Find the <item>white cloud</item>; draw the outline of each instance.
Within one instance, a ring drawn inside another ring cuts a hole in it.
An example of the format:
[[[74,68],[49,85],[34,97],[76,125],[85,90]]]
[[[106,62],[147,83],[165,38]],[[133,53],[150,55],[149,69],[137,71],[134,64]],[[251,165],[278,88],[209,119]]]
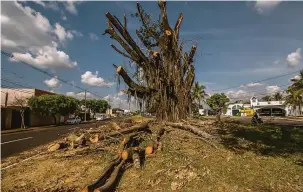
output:
[[[263,15],[266,14],[270,13],[270,12],[278,6],[281,2],[282,1],[271,1],[261,0],[257,0],[254,7],[258,13]]]
[[[82,3],[79,1],[66,1],[65,3],[64,1],[64,6],[66,10],[70,13],[74,15],[77,15],[78,13],[77,9],[76,8],[76,4]]]
[[[289,80],[300,80],[302,78],[298,75],[295,76]]]
[[[266,89],[268,93],[275,93],[281,91],[281,88],[279,86],[275,85],[273,86],[267,86]]]
[[[59,10],[59,6],[58,6],[57,2],[53,1],[47,1],[33,0],[35,1],[31,1],[33,2],[40,5],[45,8],[51,9],[57,11]]]
[[[226,92],[226,94],[229,98],[238,100],[239,99],[244,99],[248,97],[251,97],[252,95],[253,94],[242,90],[237,90],[239,91],[230,91]]]
[[[299,65],[301,61],[302,58],[301,53],[301,48],[299,48],[294,52],[293,52],[288,55],[286,60],[289,67],[295,67]]]
[[[68,55],[62,51],[56,50],[58,49],[54,46],[44,46],[44,47],[37,50],[35,56],[29,53],[24,53],[26,54],[20,53],[13,53],[14,58],[11,58],[11,61],[16,61],[20,60],[31,64],[40,68],[72,68],[76,66],[77,66],[77,62],[75,62],[71,61]]]
[[[242,85],[239,87],[243,88],[248,87],[250,88],[259,86],[263,86],[265,84],[260,83],[256,83],[250,82],[252,83],[249,83],[245,85]]]
[[[3,15],[2,14],[0,20],[1,18],[1,25],[3,23],[4,24],[8,24],[10,20],[7,16]]]
[[[273,65],[277,65],[281,62],[278,60],[277,60],[273,62]]]
[[[75,30],[71,30],[71,33],[78,37],[82,37],[84,35],[82,33]]]
[[[93,33],[89,33],[89,36],[91,40],[96,41],[100,39],[97,35]]]
[[[61,19],[65,21],[67,20],[67,17],[64,15],[63,16],[62,14]]]
[[[44,82],[47,86],[53,90],[56,89],[60,88],[62,85],[62,83],[61,85],[57,77],[57,76],[54,77],[48,80],[45,80]]]
[[[69,96],[76,97],[74,98],[80,99],[84,99],[85,97],[85,92],[81,92],[77,93],[73,92],[66,92],[66,95]],[[96,98],[89,92],[86,93],[86,98],[91,99]]]
[[[63,27],[58,23],[56,23],[55,26],[54,32],[57,36],[60,42],[63,43],[68,39],[73,39],[73,33],[72,35],[71,31],[66,31],[64,27]]]
[[[56,24],[54,28],[50,23],[48,19],[31,8],[18,2],[1,2],[2,8],[2,14],[7,17],[1,20],[1,25],[2,29],[1,36],[2,39],[1,44],[1,49],[9,52],[13,52],[16,59],[25,59],[24,61],[41,68],[71,68],[77,65],[77,63],[70,60],[69,56],[64,52],[59,50],[56,42],[57,38],[61,40],[66,39],[72,39],[73,35],[72,31],[66,31],[60,24]],[[48,2],[42,2],[42,4],[47,3]]]
[[[105,86],[109,87],[113,85],[113,83],[107,82],[102,78],[100,77],[98,77],[98,72],[97,70],[95,74],[94,74],[90,71],[86,71],[85,73],[81,75],[81,82],[88,85],[92,86],[96,86],[103,87]]]
[[[110,104],[112,108],[119,108],[128,110],[135,111],[139,109],[138,104],[134,98],[131,98],[128,100],[126,95],[121,93],[124,93],[120,91],[119,93],[112,95],[108,95],[103,98],[105,100]]]

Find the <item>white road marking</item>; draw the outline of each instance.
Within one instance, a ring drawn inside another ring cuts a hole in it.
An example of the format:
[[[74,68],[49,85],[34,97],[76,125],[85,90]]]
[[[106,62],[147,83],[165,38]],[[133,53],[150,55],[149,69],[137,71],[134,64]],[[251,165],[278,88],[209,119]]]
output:
[[[31,159],[38,156],[43,154],[42,152],[41,154],[37,154],[31,157],[25,159],[17,163],[12,164],[7,166],[3,168],[0,169],[3,170],[4,170],[11,167],[19,164],[23,162]]]
[[[32,139],[34,137],[29,137],[25,138],[14,140],[1,143],[1,145],[4,144],[15,142],[29,139]]]

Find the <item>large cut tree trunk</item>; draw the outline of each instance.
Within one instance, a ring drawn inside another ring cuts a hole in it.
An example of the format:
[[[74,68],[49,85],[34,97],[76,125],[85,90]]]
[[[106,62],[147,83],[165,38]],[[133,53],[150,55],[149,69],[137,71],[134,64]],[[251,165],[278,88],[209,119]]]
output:
[[[161,29],[164,33],[159,35],[146,26],[146,21],[143,15],[141,5],[137,2],[137,7],[143,27],[150,31],[150,35],[157,43],[157,50],[149,50],[147,45],[140,37],[138,29],[136,32],[139,38],[146,47],[140,48],[129,34],[127,27],[127,20],[125,14],[123,24],[114,16],[107,12],[106,16],[108,19],[108,29],[106,29],[104,34],[109,34],[111,38],[115,40],[120,44],[124,51],[120,50],[115,46],[111,45],[113,49],[123,56],[128,58],[136,64],[138,68],[142,69],[143,73],[143,78],[144,84],[135,82],[123,67],[114,65],[119,76],[123,78],[124,82],[128,85],[128,89],[124,91],[130,95],[143,100],[146,105],[148,111],[155,111],[158,120],[173,121],[186,118],[190,115],[192,99],[190,93],[191,88],[195,77],[194,71],[193,58],[197,48],[193,45],[189,53],[183,53],[183,46],[179,39],[179,31],[183,18],[182,12],[179,16],[174,28],[169,25],[166,10],[166,2],[161,1],[158,3],[161,11]],[[146,50],[144,54],[142,50]]]

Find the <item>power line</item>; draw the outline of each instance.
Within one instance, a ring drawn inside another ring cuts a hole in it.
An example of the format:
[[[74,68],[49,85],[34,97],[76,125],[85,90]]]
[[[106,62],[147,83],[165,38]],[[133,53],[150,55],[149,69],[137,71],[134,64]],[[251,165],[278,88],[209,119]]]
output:
[[[283,89],[285,90],[281,90],[272,92],[264,92],[257,94],[253,94],[256,96],[268,95],[272,95],[278,93],[283,92],[287,89]],[[231,98],[229,99],[234,99],[238,100],[241,99],[250,98],[253,96],[242,96],[244,97]],[[280,87],[282,87],[281,85]]]
[[[55,76],[52,74],[46,71],[34,66],[29,64],[26,62],[16,58],[14,58],[13,54],[8,53],[2,50],[1,49],[1,54],[2,54],[10,58],[13,58],[26,66],[27,66],[33,69],[50,77],[54,78]],[[73,83],[68,82],[68,81],[58,77],[57,75],[56,77],[57,79],[62,82],[78,89],[83,90],[81,91],[85,91],[87,90],[83,88],[73,84]],[[104,98],[103,97],[95,93],[88,91],[86,91],[100,98]]]
[[[299,69],[301,70],[299,70],[285,74],[277,76],[275,76],[264,79],[252,82],[254,83],[258,83],[270,80],[275,79],[286,76],[300,72],[302,70],[303,70],[303,69]],[[213,90],[214,91],[220,91],[232,89],[236,88],[240,88],[241,86],[240,84],[239,86],[231,87],[229,87],[221,89]]]

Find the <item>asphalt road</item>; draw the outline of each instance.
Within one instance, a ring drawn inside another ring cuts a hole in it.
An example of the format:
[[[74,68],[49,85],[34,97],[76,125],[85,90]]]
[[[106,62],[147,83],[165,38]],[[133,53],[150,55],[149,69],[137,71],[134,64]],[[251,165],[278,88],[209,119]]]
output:
[[[303,119],[292,119],[285,117],[273,117],[275,118],[262,116],[261,117],[264,122],[264,124],[269,124],[281,126],[294,126],[303,127]],[[238,121],[241,123],[246,124],[251,124],[251,117],[224,117],[221,119],[230,119]]]
[[[73,131],[74,129],[83,128],[87,128],[94,127],[96,123],[87,123],[85,124],[71,125],[67,125],[49,128],[42,128],[37,130],[21,132],[17,133],[3,134],[1,136],[1,158],[3,158],[11,156],[38,146],[41,145],[46,144],[59,138],[63,136],[63,135]]]

